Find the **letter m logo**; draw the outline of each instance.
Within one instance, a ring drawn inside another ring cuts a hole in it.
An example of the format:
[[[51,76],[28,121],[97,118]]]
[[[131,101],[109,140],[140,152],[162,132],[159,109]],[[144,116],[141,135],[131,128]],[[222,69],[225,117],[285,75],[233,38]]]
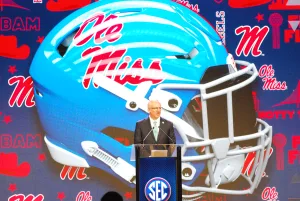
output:
[[[44,196],[43,194],[39,194],[36,196],[35,196],[32,194],[30,194],[26,196],[23,194],[15,194],[11,196],[8,199],[8,201],[42,201],[44,200]]]
[[[11,86],[15,84],[16,84],[16,86],[8,102],[9,106],[12,107],[16,104],[19,107],[21,107],[25,101],[25,106],[28,107],[33,107],[35,104],[34,98],[33,83],[31,76],[29,76],[26,78],[23,76],[13,76],[15,77],[11,77],[8,81],[8,84]]]
[[[262,43],[267,35],[269,31],[269,27],[265,26],[261,28],[255,25],[252,29],[250,26],[241,26],[235,29],[235,34],[238,35],[243,34],[238,45],[236,49],[236,56],[240,56],[243,52],[244,56],[248,56],[251,50],[251,52],[252,56],[257,57],[261,55],[263,51],[259,50]]]
[[[64,181],[67,176],[71,181],[75,175],[78,180],[82,180],[86,178],[88,176],[84,173],[85,169],[86,168],[80,167],[67,166],[65,165],[62,169],[60,174],[60,178]]]

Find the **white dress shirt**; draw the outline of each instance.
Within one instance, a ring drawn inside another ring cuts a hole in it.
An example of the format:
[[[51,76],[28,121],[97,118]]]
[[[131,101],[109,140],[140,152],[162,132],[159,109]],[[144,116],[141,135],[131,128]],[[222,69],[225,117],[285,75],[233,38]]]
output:
[[[151,129],[152,128],[154,127],[154,123],[152,122],[156,121],[157,122],[156,125],[158,128],[160,125],[160,116],[158,119],[154,120],[149,116],[150,121],[151,125]]]

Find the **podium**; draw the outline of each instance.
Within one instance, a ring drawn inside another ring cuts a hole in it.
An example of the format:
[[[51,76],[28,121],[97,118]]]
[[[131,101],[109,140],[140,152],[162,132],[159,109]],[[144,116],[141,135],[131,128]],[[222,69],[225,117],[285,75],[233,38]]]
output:
[[[181,164],[181,149],[182,145],[174,144],[151,144],[137,145],[137,144],[133,146],[131,154],[131,160],[136,161],[136,201],[182,201],[182,187]]]

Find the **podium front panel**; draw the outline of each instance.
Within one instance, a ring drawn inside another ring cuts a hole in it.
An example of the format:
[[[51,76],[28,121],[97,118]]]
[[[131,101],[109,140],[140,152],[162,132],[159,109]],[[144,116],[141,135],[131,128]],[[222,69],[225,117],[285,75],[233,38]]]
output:
[[[147,158],[140,158],[140,170],[139,174],[140,182],[139,197],[139,201],[155,201],[159,200],[164,201],[168,200],[171,201],[176,201],[177,197],[176,174],[176,157],[149,157]]]

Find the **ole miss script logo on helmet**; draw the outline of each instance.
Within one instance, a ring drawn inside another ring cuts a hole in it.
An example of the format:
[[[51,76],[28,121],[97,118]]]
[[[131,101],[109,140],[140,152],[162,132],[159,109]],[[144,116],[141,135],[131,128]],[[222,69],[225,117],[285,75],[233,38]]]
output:
[[[164,179],[160,177],[157,177],[150,179],[147,183],[145,187],[145,195],[148,201],[168,201],[171,195],[171,187],[167,180]]]

